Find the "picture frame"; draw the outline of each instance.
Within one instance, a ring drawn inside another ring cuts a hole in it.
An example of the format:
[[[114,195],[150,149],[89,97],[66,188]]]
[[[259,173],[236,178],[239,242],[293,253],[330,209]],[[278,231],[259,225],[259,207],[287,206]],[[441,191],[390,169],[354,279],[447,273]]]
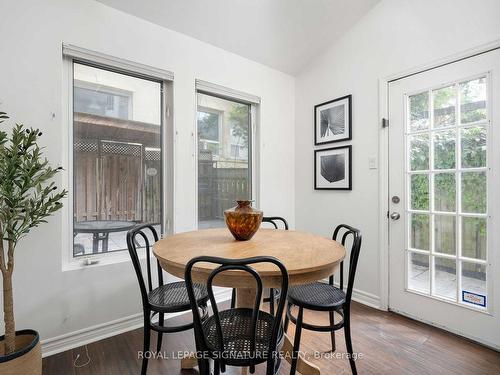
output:
[[[314,108],[314,123],[315,145],[320,145],[343,141],[350,140],[352,139],[352,95],[347,95],[316,105]]]
[[[314,190],[352,190],[352,148],[351,144],[346,146],[336,147],[324,149],[314,150]]]

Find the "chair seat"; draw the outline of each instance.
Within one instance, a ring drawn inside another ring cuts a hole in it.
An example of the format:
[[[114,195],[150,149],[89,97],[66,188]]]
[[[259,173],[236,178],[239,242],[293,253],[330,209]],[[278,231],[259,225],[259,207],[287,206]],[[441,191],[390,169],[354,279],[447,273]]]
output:
[[[316,282],[314,283],[294,286],[289,288],[288,295],[288,301],[293,304],[307,309],[324,311],[325,310],[330,310],[341,307],[345,302],[346,296],[344,292],[338,288],[326,283]]]
[[[250,348],[252,337],[252,316],[253,310],[245,308],[237,308],[219,312],[220,321],[222,329],[224,349],[226,350],[224,357],[225,361],[228,365],[241,366],[249,365],[250,363],[257,364],[262,363],[266,361],[272,335],[274,316],[264,311],[260,311],[257,323],[255,355],[250,352]],[[218,335],[216,327],[215,316],[212,316],[203,323],[203,329],[209,350],[216,353],[220,351],[218,340]],[[277,348],[281,347],[283,340],[283,327],[280,323],[280,328],[278,333]]]
[[[152,290],[148,295],[148,299],[151,306],[152,310],[160,312],[177,312],[190,310],[191,308],[185,282],[183,281],[166,284]],[[199,304],[205,304],[208,300],[208,295],[206,286],[199,284],[194,284],[194,292]]]

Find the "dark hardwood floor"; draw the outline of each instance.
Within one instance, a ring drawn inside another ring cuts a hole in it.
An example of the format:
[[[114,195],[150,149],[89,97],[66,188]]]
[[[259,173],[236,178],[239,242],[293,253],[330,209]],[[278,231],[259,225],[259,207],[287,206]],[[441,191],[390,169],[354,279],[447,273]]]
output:
[[[393,313],[380,311],[353,302],[352,321],[353,350],[363,356],[356,362],[359,374],[468,374],[482,374],[487,375],[500,374],[500,353],[444,331]],[[88,365],[78,368],[74,367],[75,358],[80,354],[77,365],[86,363],[86,347],[81,347],[48,357],[43,360],[43,375],[136,375],[140,373],[140,363],[137,352],[142,349],[142,330],[138,329],[87,345],[91,361]],[[330,347],[330,337],[328,333],[321,333],[304,331],[300,349],[312,356],[311,361],[320,367],[322,375],[341,374],[351,374],[347,359],[323,358],[314,358],[314,351],[329,353]],[[195,349],[191,331],[183,333],[164,335],[162,351],[166,353]],[[197,374],[196,370],[180,371],[180,360],[162,359],[150,359],[148,375],[167,374]],[[305,319],[327,324],[329,314],[310,313],[305,315]],[[337,331],[337,353],[345,353],[343,331]],[[289,367],[286,362],[282,367],[281,374],[289,374]],[[236,369],[228,369],[227,374],[240,374]],[[151,349],[155,349],[156,337],[153,333]],[[264,368],[257,368],[256,374],[265,374]],[[293,337],[294,325],[290,324],[289,334]],[[177,321],[186,320],[188,316],[176,318]]]

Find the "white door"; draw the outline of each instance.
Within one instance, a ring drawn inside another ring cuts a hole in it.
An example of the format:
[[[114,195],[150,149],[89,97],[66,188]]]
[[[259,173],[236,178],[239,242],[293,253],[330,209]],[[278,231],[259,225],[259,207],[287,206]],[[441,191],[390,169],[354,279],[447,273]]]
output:
[[[500,49],[389,83],[389,191],[390,197],[389,306],[392,310],[446,329],[493,347],[500,349],[500,198]]]

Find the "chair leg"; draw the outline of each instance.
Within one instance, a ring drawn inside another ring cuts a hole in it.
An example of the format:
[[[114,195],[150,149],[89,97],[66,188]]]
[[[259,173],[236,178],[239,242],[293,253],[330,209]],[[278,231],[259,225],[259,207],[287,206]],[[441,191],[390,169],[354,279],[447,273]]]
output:
[[[203,351],[200,350],[199,338],[198,338],[195,330],[194,336],[196,349],[196,355],[198,366],[198,374],[201,375],[210,375],[210,361],[206,358],[203,355]]]
[[[163,332],[158,332],[157,335],[157,351],[158,353],[161,349],[162,344]],[[163,326],[164,324],[164,313],[159,313],[159,326]]]
[[[280,371],[281,364],[281,360],[280,353],[276,351],[274,356],[272,354],[272,358],[268,359],[267,363],[266,374],[267,375],[278,375]]]
[[[331,338],[332,348],[332,352],[335,352],[336,348],[335,335],[335,331],[333,328],[331,331]],[[334,311],[330,311],[329,313],[330,321],[330,326],[332,326],[335,324],[334,321]]]
[[[270,295],[269,299],[270,309],[270,314],[274,316],[275,314],[275,306],[274,293],[274,289],[272,288],[270,288]]]
[[[236,305],[236,290],[234,287],[232,290],[231,305],[231,309],[234,309]]]
[[[344,331],[346,343],[347,352],[350,354],[349,359],[351,370],[353,375],[357,375],[357,371],[355,361],[353,357],[353,352],[351,336],[350,325],[350,314],[349,310],[344,311],[345,314],[344,319]]]
[[[299,351],[302,326],[303,316],[303,308],[300,307],[297,319],[295,334],[293,349],[291,366],[290,375],[295,375],[297,366]]]
[[[292,304],[288,303],[285,313],[285,317],[284,328],[285,333],[287,333],[288,328],[289,324],[289,320],[288,313],[291,307],[291,305]]]
[[[144,329],[143,340],[144,338],[143,347],[143,357],[142,362],[141,375],[146,375],[147,371],[150,346],[150,336],[151,332],[150,327],[150,312],[148,311],[144,311]]]
[[[199,375],[210,375],[210,363],[208,360],[199,358],[201,359],[198,359],[198,365]]]

